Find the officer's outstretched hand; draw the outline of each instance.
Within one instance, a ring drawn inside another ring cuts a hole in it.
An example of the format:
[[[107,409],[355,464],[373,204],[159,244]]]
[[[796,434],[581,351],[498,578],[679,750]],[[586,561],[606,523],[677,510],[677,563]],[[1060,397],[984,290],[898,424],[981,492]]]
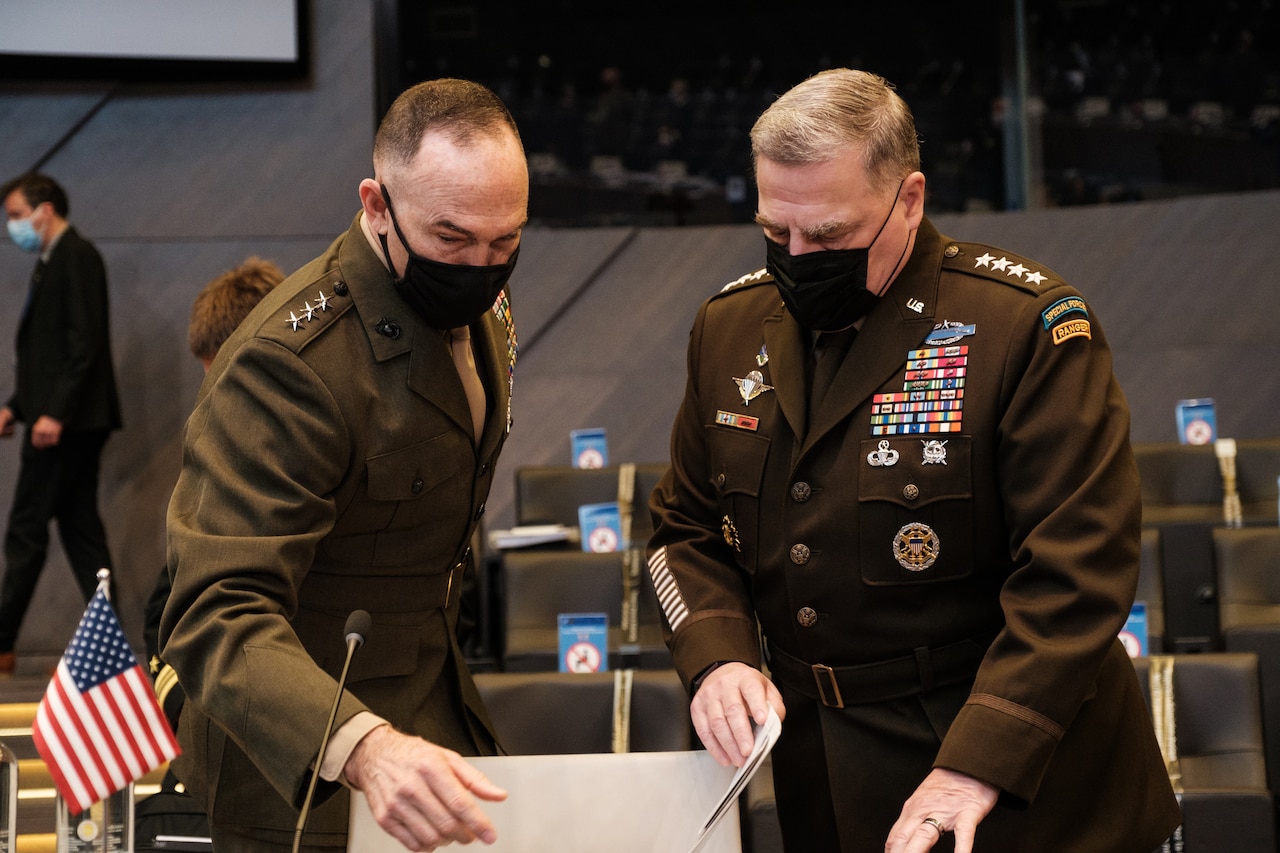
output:
[[[925,853],[933,848],[944,833],[954,832],[954,853],[971,853],[977,826],[995,806],[1000,792],[997,788],[966,774],[935,767],[905,804],[886,841],[885,853]]]
[[[710,755],[722,766],[742,766],[754,747],[753,721],[761,725],[767,720],[769,706],[773,707],[781,721],[785,716],[785,708],[780,694],[772,682],[759,670],[740,662],[722,664],[706,676],[691,702],[691,719],[696,732]]]
[[[383,725],[371,730],[353,750],[344,768],[344,776],[352,786],[364,792],[373,814],[379,825],[411,851],[431,851],[450,842],[469,843],[477,839],[491,845],[496,839],[496,830],[476,802],[477,798],[490,801],[503,801],[507,794],[455,752]]]
[[[0,437],[6,438],[10,437],[14,434],[15,430],[14,426],[16,418],[11,408],[6,405],[0,408]]]

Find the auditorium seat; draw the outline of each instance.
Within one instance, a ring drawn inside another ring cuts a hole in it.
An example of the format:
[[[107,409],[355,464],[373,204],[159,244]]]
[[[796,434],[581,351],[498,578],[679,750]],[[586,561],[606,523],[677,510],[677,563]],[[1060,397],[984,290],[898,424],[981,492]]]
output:
[[[515,525],[561,524],[571,527],[578,526],[578,506],[618,501],[620,465],[594,469],[580,469],[568,465],[554,466],[524,466],[515,471]],[[666,469],[666,463],[636,463],[633,491],[632,541],[643,546],[652,531],[647,505],[649,496]]]
[[[516,550],[505,553],[498,569],[503,613],[501,668],[506,671],[556,671],[559,667],[558,615],[562,613],[605,612],[609,627],[609,666],[616,669],[626,665],[647,669],[670,669],[671,659],[662,636],[656,595],[647,571],[641,570],[637,581],[638,640],[633,646],[623,632],[624,562],[619,552],[596,553],[567,550]]]
[[[1219,581],[1220,617],[1223,646],[1227,651],[1253,653],[1258,656],[1264,727],[1269,736],[1266,745],[1269,785],[1280,804],[1280,527],[1237,528],[1221,528],[1214,531],[1215,556]]]
[[[1153,528],[1144,528],[1141,534],[1141,543],[1138,584],[1134,600],[1145,602],[1146,607],[1148,634],[1148,652],[1153,655],[1163,652],[1164,623],[1163,606],[1163,580],[1160,568],[1159,531]]]
[[[504,747],[512,755],[596,753],[614,752],[615,705],[623,671],[596,673],[514,673],[504,672],[476,674],[476,682]],[[686,693],[675,670],[630,671],[630,704],[626,706],[628,752],[691,750],[694,744]]]
[[[1272,796],[1267,787],[1263,727],[1256,655],[1240,653],[1205,653],[1173,656],[1174,733],[1181,777],[1184,853],[1276,853]],[[1133,661],[1145,698],[1151,703],[1150,672],[1154,659],[1140,658]]]
[[[1223,522],[1223,495],[1222,480],[1213,445],[1190,445],[1173,442],[1138,442],[1133,445],[1139,471],[1143,512],[1142,521],[1145,526],[1195,522],[1218,524]],[[1280,474],[1280,438],[1237,439],[1236,475],[1243,519],[1246,525],[1266,524],[1275,525],[1279,519],[1277,479]]]

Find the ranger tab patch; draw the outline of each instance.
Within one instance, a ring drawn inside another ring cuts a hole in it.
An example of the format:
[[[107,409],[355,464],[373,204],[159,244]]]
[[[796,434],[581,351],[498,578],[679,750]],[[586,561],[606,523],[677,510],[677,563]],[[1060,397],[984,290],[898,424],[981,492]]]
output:
[[[1083,337],[1091,340],[1091,327],[1089,321],[1081,319],[1064,322],[1052,329],[1052,335],[1054,346],[1059,345],[1067,340],[1078,337]]]

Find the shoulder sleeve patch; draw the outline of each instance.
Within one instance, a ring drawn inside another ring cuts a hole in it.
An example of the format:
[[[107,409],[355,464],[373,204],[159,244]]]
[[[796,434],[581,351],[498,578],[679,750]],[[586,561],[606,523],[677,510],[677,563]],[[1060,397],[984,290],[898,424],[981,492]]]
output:
[[[988,245],[951,241],[944,248],[944,267],[1002,283],[1032,293],[1038,294],[1052,287],[1063,284],[1061,277],[1045,266],[1036,262]]]
[[[1060,345],[1069,339],[1080,337],[1091,340],[1091,327],[1089,321],[1084,319],[1073,319],[1064,321],[1052,329],[1052,339],[1055,346]]]
[[[1079,319],[1087,319],[1089,315],[1087,305],[1082,297],[1076,296],[1068,296],[1056,301],[1042,312],[1042,321],[1046,330],[1050,329],[1058,320],[1068,316],[1080,315]]]

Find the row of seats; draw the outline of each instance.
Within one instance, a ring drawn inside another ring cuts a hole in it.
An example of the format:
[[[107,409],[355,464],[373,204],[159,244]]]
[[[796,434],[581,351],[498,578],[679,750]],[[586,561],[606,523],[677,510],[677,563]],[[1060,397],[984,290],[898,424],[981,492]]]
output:
[[[1155,526],[1176,523],[1222,524],[1224,520],[1223,503],[1223,480],[1214,445],[1193,445],[1170,442],[1140,442],[1133,445],[1140,478],[1144,526]],[[1239,493],[1244,526],[1276,525],[1280,517],[1280,438],[1236,440],[1236,486]]]

